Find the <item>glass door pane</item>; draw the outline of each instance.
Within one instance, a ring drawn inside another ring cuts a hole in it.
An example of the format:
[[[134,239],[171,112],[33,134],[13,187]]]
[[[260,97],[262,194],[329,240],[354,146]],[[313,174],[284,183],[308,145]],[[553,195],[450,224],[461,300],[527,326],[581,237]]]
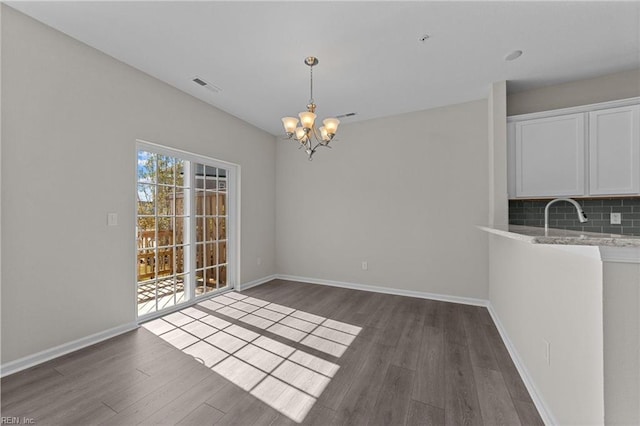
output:
[[[188,229],[188,213],[185,209],[185,198],[189,193],[189,188],[184,183],[189,181],[184,178],[184,160],[143,150],[138,150],[137,187],[137,227],[136,232],[138,253],[137,254],[137,293],[138,315],[145,315],[172,306],[185,300],[185,255],[189,249],[188,238],[185,237],[185,229]]]
[[[226,246],[220,243],[226,241],[226,229],[227,213],[226,209],[227,169],[209,166],[204,164],[195,164],[196,177],[196,216],[197,228],[196,233],[197,249],[197,271],[196,296],[203,295],[227,286],[226,274],[226,268],[222,276],[220,267],[226,263]]]

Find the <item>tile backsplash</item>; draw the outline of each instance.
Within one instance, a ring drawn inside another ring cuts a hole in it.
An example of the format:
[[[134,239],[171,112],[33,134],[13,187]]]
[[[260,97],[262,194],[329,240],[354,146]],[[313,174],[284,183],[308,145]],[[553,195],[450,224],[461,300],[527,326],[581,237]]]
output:
[[[557,202],[550,207],[549,216],[549,226],[555,228],[582,231],[619,234],[640,236],[640,198],[610,198],[588,199],[575,199],[582,207],[589,220],[585,223],[579,223],[575,207],[566,202]],[[546,204],[551,200],[509,200],[509,224],[544,227],[544,211]],[[610,225],[610,216],[612,212],[621,214],[621,225]]]

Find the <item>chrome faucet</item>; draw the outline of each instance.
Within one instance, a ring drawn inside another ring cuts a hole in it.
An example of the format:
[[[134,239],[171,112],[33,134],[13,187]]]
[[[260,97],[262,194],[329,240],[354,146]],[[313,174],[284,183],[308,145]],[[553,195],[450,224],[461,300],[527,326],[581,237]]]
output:
[[[560,201],[565,201],[570,203],[574,205],[577,211],[579,223],[584,223],[588,221],[587,217],[579,203],[572,199],[568,198],[558,198],[553,200],[552,200],[546,205],[544,214],[545,220],[545,232],[548,231],[549,208],[553,204]]]

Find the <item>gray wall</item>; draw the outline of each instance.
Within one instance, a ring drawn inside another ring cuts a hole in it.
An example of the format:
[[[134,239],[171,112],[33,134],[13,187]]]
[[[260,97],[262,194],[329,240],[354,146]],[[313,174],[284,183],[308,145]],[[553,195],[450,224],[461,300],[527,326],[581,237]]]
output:
[[[474,226],[487,222],[489,189],[488,112],[486,99],[467,103],[357,123],[342,125],[332,150],[320,150],[310,163],[291,141],[279,141],[277,151],[277,256],[279,274],[465,297],[487,299],[488,277],[487,237]],[[366,272],[361,269],[361,262],[367,260],[369,268]]]
[[[507,116],[516,115],[589,104],[640,96],[640,68],[593,78],[575,81],[522,92],[510,93],[507,98]]]
[[[135,239],[134,235],[136,139],[141,139],[240,164],[242,168],[242,282],[249,282],[275,273],[275,166],[276,144],[274,137],[19,13],[2,5],[2,264],[2,359],[3,363],[134,321],[135,317]],[[119,212],[119,227],[106,227],[106,212]],[[263,259],[259,267],[256,261],[258,255]]]
[[[636,263],[604,262],[603,268],[604,356],[604,385],[605,425],[640,425],[640,287],[638,283],[640,279],[640,265]]]

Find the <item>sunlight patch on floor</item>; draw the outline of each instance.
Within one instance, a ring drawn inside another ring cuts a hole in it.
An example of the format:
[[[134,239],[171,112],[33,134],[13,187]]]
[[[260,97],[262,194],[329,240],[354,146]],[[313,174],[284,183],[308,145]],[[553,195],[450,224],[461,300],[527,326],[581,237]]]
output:
[[[156,298],[144,302],[138,303],[138,316],[142,316],[150,313],[158,311],[183,302],[186,301],[184,291],[177,291],[174,298],[174,294],[170,294],[163,296],[157,297],[157,307],[156,304]]]
[[[361,331],[360,327],[237,293],[230,292],[199,303],[197,307],[189,307],[144,324],[142,326],[204,365],[296,422],[301,422],[339,369],[339,365],[218,317],[217,314],[226,316],[337,358],[341,356]],[[212,315],[205,310],[217,313]]]

